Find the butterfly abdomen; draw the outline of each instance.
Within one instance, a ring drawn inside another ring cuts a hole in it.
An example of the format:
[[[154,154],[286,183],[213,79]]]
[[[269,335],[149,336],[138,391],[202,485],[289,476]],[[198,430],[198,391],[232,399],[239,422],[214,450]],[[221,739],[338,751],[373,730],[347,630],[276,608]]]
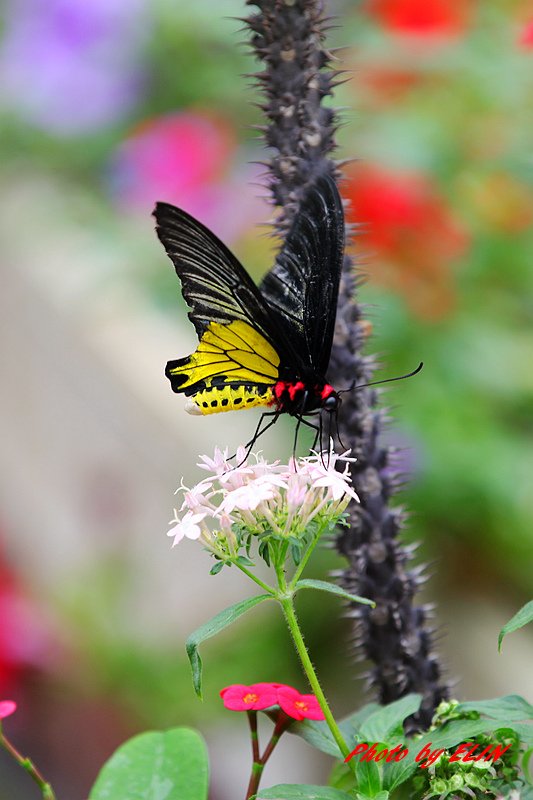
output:
[[[188,398],[185,408],[188,413],[205,415],[260,406],[270,406],[275,402],[271,386],[261,385],[230,385],[211,386],[197,392]]]

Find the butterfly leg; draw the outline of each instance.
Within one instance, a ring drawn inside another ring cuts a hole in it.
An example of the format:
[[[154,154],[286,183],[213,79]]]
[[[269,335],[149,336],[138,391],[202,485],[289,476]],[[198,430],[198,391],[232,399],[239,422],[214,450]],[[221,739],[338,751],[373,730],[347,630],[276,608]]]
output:
[[[245,446],[246,451],[244,457],[241,461],[235,468],[239,468],[247,460],[256,441],[262,435],[271,427],[276,423],[279,418],[281,412],[277,410],[272,412],[264,412],[261,416],[251,439]],[[262,429],[261,428],[263,421],[267,417],[273,417]],[[236,454],[230,457],[235,458]]]

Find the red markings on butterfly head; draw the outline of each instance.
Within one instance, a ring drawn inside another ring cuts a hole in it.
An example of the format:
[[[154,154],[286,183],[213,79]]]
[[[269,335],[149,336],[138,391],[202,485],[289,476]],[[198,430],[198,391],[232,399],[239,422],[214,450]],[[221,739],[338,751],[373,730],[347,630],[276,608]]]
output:
[[[287,381],[279,381],[273,386],[274,401],[278,408],[287,413],[297,415],[311,413],[320,409],[334,410],[337,404],[332,399],[327,402],[330,398],[340,399],[331,384],[320,384],[310,385],[300,381],[293,382]]]

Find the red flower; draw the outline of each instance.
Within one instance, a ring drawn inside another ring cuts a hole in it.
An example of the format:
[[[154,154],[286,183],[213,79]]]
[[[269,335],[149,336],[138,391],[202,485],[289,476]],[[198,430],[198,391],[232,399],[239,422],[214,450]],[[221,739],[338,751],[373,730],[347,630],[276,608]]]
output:
[[[422,316],[440,316],[448,311],[452,303],[453,295],[449,268],[450,262],[462,255],[467,245],[467,236],[428,177],[420,173],[390,172],[373,166],[359,166],[351,171],[344,192],[351,202],[347,215],[349,221],[363,225],[363,246],[375,251],[378,256],[373,263],[373,274],[384,283],[404,293],[411,304]]]
[[[294,688],[284,684],[274,683],[257,683],[249,686],[239,684],[231,685],[221,690],[220,694],[227,709],[238,711],[261,710],[277,705],[289,716],[297,720],[307,718],[317,720],[323,720],[324,716],[315,696],[311,694],[302,695]]]
[[[4,719],[14,713],[17,707],[16,703],[12,701],[7,700],[5,701],[0,701],[0,720]]]
[[[315,696],[311,694],[302,695],[295,689],[289,686],[284,686],[278,689],[278,702],[283,711],[289,716],[297,720],[301,720],[305,718],[315,720],[324,720],[324,715]]]
[[[153,206],[154,199],[171,200],[175,197],[179,198],[203,186],[210,185],[221,177],[227,169],[228,161],[235,150],[234,135],[228,123],[223,119],[211,114],[188,111],[152,118],[140,124],[122,144],[117,155],[118,187],[129,203],[142,207],[147,200]]]
[[[24,595],[23,589],[19,586],[15,577],[0,558],[0,686],[5,688],[14,684],[28,666],[42,666],[46,661],[50,647],[50,637],[43,620],[40,620],[38,611]]]
[[[519,43],[522,48],[526,50],[533,50],[533,19],[527,22],[521,32],[519,39]]]
[[[277,693],[279,684],[263,683],[258,683],[248,686],[239,684],[231,685],[221,690],[220,695],[224,701],[224,706],[230,710],[239,711],[262,710],[278,704],[278,700]]]
[[[247,231],[252,224],[265,216],[265,203],[258,198],[256,189],[249,184],[259,176],[258,167],[238,167],[235,135],[229,121],[216,114],[191,110],[152,118],[137,126],[119,146],[110,163],[110,187],[119,203],[128,210],[141,212],[147,220],[156,200],[176,204],[200,220],[225,241],[233,241]]]
[[[374,17],[385,27],[394,33],[418,36],[455,36],[463,33],[467,26],[471,8],[472,0],[368,0],[368,12]]]

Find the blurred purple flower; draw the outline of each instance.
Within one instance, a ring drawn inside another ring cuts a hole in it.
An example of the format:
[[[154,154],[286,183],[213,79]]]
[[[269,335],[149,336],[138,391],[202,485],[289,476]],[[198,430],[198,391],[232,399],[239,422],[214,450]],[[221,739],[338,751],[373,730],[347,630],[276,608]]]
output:
[[[149,215],[156,201],[169,202],[182,208],[205,224],[226,242],[234,241],[255,222],[263,220],[269,211],[257,197],[258,189],[249,184],[258,178],[258,170],[254,167],[233,169],[238,152],[233,131],[229,123],[220,116],[210,112],[189,110],[165,115],[148,120],[134,130],[119,147],[113,158],[110,168],[110,186],[119,203],[127,209]]]
[[[146,0],[18,0],[6,0],[4,36],[0,49],[0,77],[4,86],[4,105],[34,125],[54,135],[76,135],[97,130],[122,118],[135,105],[142,80],[142,71],[139,64],[140,54],[147,32]]]

